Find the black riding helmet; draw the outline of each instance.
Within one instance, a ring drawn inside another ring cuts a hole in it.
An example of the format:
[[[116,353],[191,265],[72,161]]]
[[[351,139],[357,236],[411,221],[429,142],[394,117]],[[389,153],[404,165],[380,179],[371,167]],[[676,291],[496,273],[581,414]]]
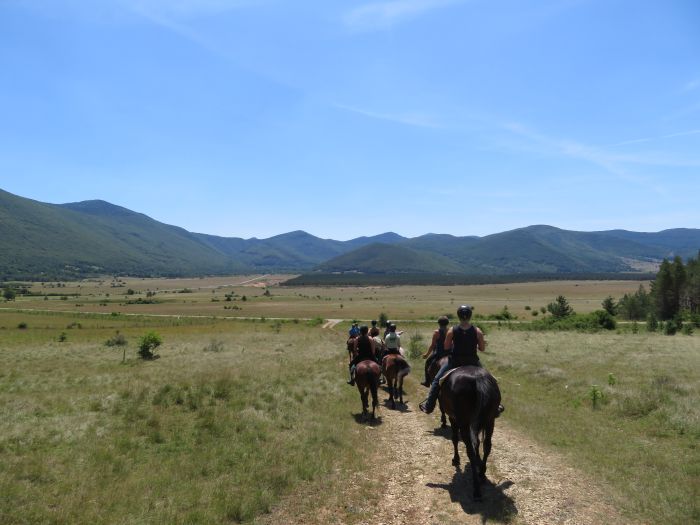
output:
[[[473,307],[469,305],[461,305],[457,310],[457,314],[460,320],[467,320],[471,319],[472,314],[473,310]]]

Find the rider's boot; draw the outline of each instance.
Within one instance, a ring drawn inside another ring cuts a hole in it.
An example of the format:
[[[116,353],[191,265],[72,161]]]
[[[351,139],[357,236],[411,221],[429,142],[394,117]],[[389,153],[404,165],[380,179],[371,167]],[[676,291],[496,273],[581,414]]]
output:
[[[353,365],[350,369],[350,378],[347,382],[349,385],[354,386],[355,384],[355,378],[354,376],[355,368]]]
[[[430,386],[428,397],[422,402],[419,405],[420,410],[425,413],[428,414],[432,413],[434,409],[436,404],[440,386],[439,381],[439,372],[438,374]]]

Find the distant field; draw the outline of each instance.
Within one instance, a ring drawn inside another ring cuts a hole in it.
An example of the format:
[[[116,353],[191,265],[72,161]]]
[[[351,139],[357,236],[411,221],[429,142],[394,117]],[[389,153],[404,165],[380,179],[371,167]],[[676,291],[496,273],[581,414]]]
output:
[[[294,287],[277,285],[290,276],[270,276],[254,275],[195,279],[145,279],[125,278],[118,281],[95,280],[67,283],[58,287],[56,283],[31,283],[30,292],[38,295],[31,297],[18,297],[16,301],[0,305],[4,307],[109,313],[113,312],[172,315],[200,315],[222,317],[254,317],[368,319],[377,317],[381,311],[393,319],[410,320],[431,320],[443,314],[454,312],[459,304],[468,303],[473,305],[477,314],[485,315],[497,313],[505,306],[521,319],[532,319],[531,311],[546,305],[558,295],[564,295],[577,312],[584,313],[599,309],[604,298],[610,295],[617,299],[626,293],[633,292],[643,283],[648,286],[648,281],[562,281],[504,284],[444,286]]]

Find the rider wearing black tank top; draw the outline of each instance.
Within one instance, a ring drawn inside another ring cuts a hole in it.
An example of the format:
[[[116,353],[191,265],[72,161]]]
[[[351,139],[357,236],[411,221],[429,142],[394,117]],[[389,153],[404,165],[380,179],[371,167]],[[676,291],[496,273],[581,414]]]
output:
[[[481,366],[477,353],[485,350],[485,343],[482,331],[471,324],[472,306],[462,305],[456,310],[461,324],[450,329],[445,338],[445,349],[452,349],[449,361],[442,366],[435,376],[430,386],[430,390],[426,399],[418,405],[423,412],[429,413],[433,411],[438,396],[440,379],[452,368],[468,365],[475,366]]]
[[[452,346],[451,359],[453,367],[464,366],[468,365],[473,366],[481,366],[480,360],[477,354],[477,349],[479,345],[477,328],[471,324],[467,329],[458,324],[452,328]]]

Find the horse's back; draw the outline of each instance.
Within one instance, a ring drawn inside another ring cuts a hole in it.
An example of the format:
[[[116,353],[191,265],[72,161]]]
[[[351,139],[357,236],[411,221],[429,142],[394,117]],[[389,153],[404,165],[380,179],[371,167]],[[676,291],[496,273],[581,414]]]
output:
[[[398,373],[399,371],[409,367],[408,362],[399,354],[392,354],[394,353],[385,355],[382,361],[382,367],[385,375],[392,375]]]
[[[471,414],[478,413],[488,417],[496,417],[501,396],[497,381],[485,368],[472,366],[463,366],[455,369],[446,377],[441,389],[441,398],[446,412],[453,415],[460,411],[467,419],[471,419]]]
[[[356,376],[365,375],[375,375],[379,376],[381,370],[378,364],[373,360],[366,359],[362,361],[356,365]]]

